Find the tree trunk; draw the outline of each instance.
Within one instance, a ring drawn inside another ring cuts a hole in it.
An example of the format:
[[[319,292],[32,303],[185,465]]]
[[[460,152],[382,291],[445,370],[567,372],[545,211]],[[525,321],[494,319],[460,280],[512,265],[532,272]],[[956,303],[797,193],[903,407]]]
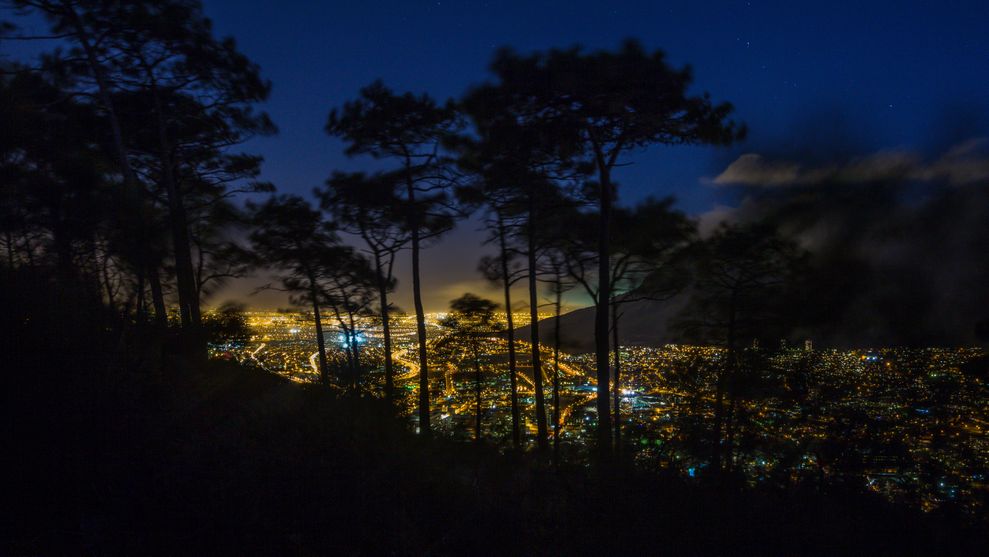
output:
[[[353,391],[354,379],[356,373],[354,361],[354,357],[350,340],[350,335],[347,331],[346,327],[341,327],[344,331],[344,337],[345,341],[344,352],[346,355],[348,373],[349,377],[345,377],[346,383],[350,386],[350,390]]]
[[[102,260],[100,263],[100,276],[102,279],[107,296],[107,305],[112,309],[116,310],[116,300],[115,291],[109,272],[109,257],[107,256],[106,249],[104,249],[102,255]]]
[[[724,391],[725,378],[726,374],[726,366],[722,366],[722,369],[718,373],[716,384],[716,389],[714,415],[714,423],[712,437],[712,453],[710,467],[713,473],[717,475],[721,475],[721,446],[723,419]]]
[[[475,402],[476,406],[475,427],[475,441],[480,443],[481,439],[482,411],[482,407],[481,369],[477,347],[473,351],[473,360],[475,371]],[[478,342],[475,338],[474,342]]]
[[[610,239],[611,189],[610,173],[602,161],[598,161],[600,183],[599,202],[600,215],[598,237],[598,293],[595,316],[595,338],[597,373],[598,449],[601,456],[606,459],[611,451],[611,434],[609,388],[610,371],[609,366],[609,312],[611,299],[610,292]]]
[[[355,361],[353,347],[353,337],[351,333],[351,329],[343,318],[338,304],[334,303],[331,305],[339,330],[342,331],[344,353],[347,360],[347,370],[345,378],[346,383],[352,390],[355,383],[354,378],[356,375]]]
[[[148,277],[151,290],[153,304],[155,312],[155,322],[157,326],[163,330],[167,327],[167,312],[163,295],[159,272],[157,266],[151,266],[148,270]]]
[[[146,323],[147,319],[146,302],[146,269],[142,266],[137,271],[136,275],[137,283],[135,291],[135,312],[138,323],[142,326]]]
[[[76,35],[85,53],[89,67],[92,72],[97,85],[98,96],[103,107],[107,114],[111,129],[114,146],[127,189],[137,193],[138,183],[134,172],[130,165],[129,156],[120,121],[111,98],[110,87],[89,36],[78,15],[73,8],[67,7],[67,12],[72,20]]]
[[[727,382],[728,408],[725,429],[726,427],[725,460],[724,466],[729,476],[732,472],[734,467],[734,454],[735,432],[737,428],[737,414],[738,406],[737,387],[738,375],[737,352],[734,345],[734,333],[732,333],[729,347],[729,353],[731,356],[729,360],[730,371]]]
[[[553,402],[554,429],[553,448],[554,461],[558,466],[559,462],[560,428],[561,430],[560,411],[559,372],[559,359],[561,340],[560,330],[561,316],[562,288],[561,277],[557,274],[555,285],[554,324],[554,349]]]
[[[394,388],[393,365],[391,350],[391,340],[389,316],[388,301],[387,297],[388,291],[388,278],[384,273],[380,255],[376,250],[374,254],[377,274],[380,308],[380,316],[382,321],[384,360],[385,388],[385,399],[390,406],[394,399]],[[391,254],[392,260],[394,259],[394,254]]]
[[[736,425],[737,398],[735,392],[735,378],[733,372],[728,381],[728,410],[725,422],[726,436],[724,465],[726,472],[729,476],[733,472],[734,458],[734,441]]]
[[[52,241],[56,255],[56,262],[55,269],[56,281],[61,289],[66,292],[70,290],[73,281],[74,269],[72,258],[72,248],[71,239],[67,231],[59,208],[55,207],[50,211],[50,215],[52,230]]]
[[[547,420],[545,410],[542,370],[540,363],[537,282],[535,228],[535,212],[534,201],[530,195],[529,206],[528,225],[528,277],[530,312],[530,329],[532,368],[533,380],[535,391],[535,399],[537,426],[537,448],[542,451],[548,448]]]
[[[614,363],[614,389],[613,393],[614,413],[614,443],[616,455],[621,453],[621,420],[620,411],[621,391],[620,374],[621,370],[620,347],[618,327],[619,316],[617,310],[617,303],[611,309],[612,332],[614,353],[613,357]]]
[[[518,400],[517,365],[515,346],[515,337],[511,299],[511,279],[508,266],[507,235],[503,220],[499,218],[498,229],[501,258],[501,268],[504,293],[508,340],[510,395],[512,422],[512,438],[513,446],[517,449],[521,446],[520,425],[520,416]]]
[[[8,264],[8,269],[13,272],[14,266],[14,252],[13,237],[9,230],[5,232]]]
[[[409,206],[409,221],[411,237],[413,293],[416,318],[419,359],[419,428],[422,435],[429,436],[431,432],[430,423],[430,398],[428,372],[427,342],[424,313],[421,292],[420,265],[420,236],[418,210],[416,206],[414,185],[410,177],[407,177],[407,191]]]
[[[726,338],[726,356],[725,363],[719,373],[715,400],[714,427],[711,468],[719,477],[722,472],[722,443],[724,416],[724,402],[725,388],[733,369],[736,313],[735,308],[735,297],[733,293],[729,313],[729,323]]]
[[[325,340],[323,335],[323,331],[321,317],[318,300],[318,293],[315,286],[315,281],[313,277],[310,277],[310,295],[312,300],[317,340],[320,381],[322,385],[329,386],[329,372],[325,349]]]
[[[183,328],[189,331],[198,332],[200,323],[195,283],[187,221],[182,193],[175,179],[162,104],[156,87],[152,84],[152,95],[155,108],[159,147],[159,161],[162,173],[161,177],[165,187],[169,213],[179,299],[180,312]]]
[[[352,387],[353,387],[355,393],[357,393],[361,371],[360,349],[358,343],[356,325],[353,313],[349,311],[348,316],[350,324],[349,329],[349,343],[352,349],[354,362],[354,371]]]
[[[176,276],[181,320],[183,327],[188,330],[196,330],[198,326],[198,300],[195,300],[195,285],[191,275],[192,270],[191,261],[188,250],[188,238],[186,232],[186,221],[181,195],[176,185],[170,179],[166,178],[166,189],[168,200],[173,247],[174,252]]]
[[[357,367],[355,355],[349,332],[344,334],[347,344],[345,351],[348,359],[348,366],[350,371],[349,384],[351,392],[355,391],[356,385]]]

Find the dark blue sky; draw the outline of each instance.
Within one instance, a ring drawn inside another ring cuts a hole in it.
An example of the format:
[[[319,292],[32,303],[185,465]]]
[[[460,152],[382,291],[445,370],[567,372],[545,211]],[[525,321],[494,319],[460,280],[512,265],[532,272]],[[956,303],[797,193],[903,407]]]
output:
[[[614,48],[626,37],[640,38],[647,47],[664,49],[673,63],[694,66],[696,91],[709,90],[716,100],[730,100],[750,129],[749,142],[727,153],[705,148],[658,148],[631,157],[636,164],[620,173],[624,199],[631,201],[646,194],[675,194],[688,212],[705,212],[715,201],[715,191],[698,183],[699,176],[716,174],[734,153],[795,140],[814,121],[839,117],[864,147],[926,147],[933,125],[943,111],[961,106],[989,108],[989,2],[774,2],[746,1],[704,2],[610,2],[577,0],[512,2],[404,1],[335,2],[206,0],[206,9],[220,34],[234,35],[244,52],[257,61],[275,85],[268,108],[282,132],[251,146],[266,155],[266,175],[284,190],[306,192],[335,168],[360,168],[368,163],[346,159],[339,144],[321,131],[329,108],[355,96],[359,88],[378,77],[397,90],[425,91],[439,98],[459,95],[470,85],[487,78],[486,67],[495,49],[506,44],[523,51],[581,44],[591,49]]]
[[[390,1],[297,1],[205,0],[205,8],[220,35],[232,35],[275,85],[267,109],[281,130],[277,136],[255,140],[247,148],[266,156],[264,175],[282,191],[306,194],[334,170],[367,168],[370,162],[345,158],[341,144],[322,131],[329,109],[355,97],[360,87],[379,77],[396,90],[425,91],[439,98],[455,96],[488,77],[486,67],[495,49],[506,45],[525,51],[580,44],[590,49],[614,48],[626,37],[639,38],[647,48],[665,49],[672,63],[693,65],[696,92],[709,91],[717,101],[728,100],[736,106],[736,117],[750,126],[746,143],[729,149],[659,147],[629,157],[634,164],[619,171],[622,199],[629,203],[648,195],[675,195],[686,212],[697,215],[732,201],[724,191],[705,184],[702,178],[715,176],[740,153],[784,149],[789,145],[826,145],[837,135],[864,151],[887,148],[933,151],[967,135],[986,134],[980,127],[989,108],[989,2],[882,1],[838,2],[695,1],[683,2],[532,0],[526,2]],[[466,289],[481,290],[474,263],[478,256],[476,225],[467,223],[426,256],[429,305],[435,309]],[[952,124],[944,124],[944,113],[954,114]]]
[[[265,174],[283,190],[306,193],[335,169],[360,169],[369,163],[344,157],[341,145],[321,131],[329,108],[354,97],[360,87],[379,77],[396,90],[424,91],[440,98],[459,95],[472,84],[488,78],[486,67],[495,49],[508,44],[521,52],[580,44],[590,49],[615,48],[626,36],[640,39],[649,48],[665,49],[672,63],[693,65],[696,92],[708,90],[716,100],[730,100],[751,131],[746,143],[728,150],[704,148],[656,148],[630,157],[635,164],[620,171],[621,196],[627,203],[648,195],[675,195],[685,211],[698,215],[730,201],[724,192],[702,183],[702,178],[717,175],[738,153],[830,141],[827,137],[807,138],[808,131],[838,135],[864,149],[901,148],[922,150],[940,148],[943,113],[962,114],[968,128],[989,109],[989,2],[919,2],[897,1],[839,2],[785,2],[745,1],[703,2],[532,0],[525,2],[389,1],[334,2],[207,0],[206,8],[219,33],[236,37],[243,51],[260,64],[275,86],[267,108],[282,130],[278,136],[257,141],[252,147],[266,156]],[[428,304],[435,309],[464,290],[483,290],[474,268],[479,237],[469,223],[426,255]]]

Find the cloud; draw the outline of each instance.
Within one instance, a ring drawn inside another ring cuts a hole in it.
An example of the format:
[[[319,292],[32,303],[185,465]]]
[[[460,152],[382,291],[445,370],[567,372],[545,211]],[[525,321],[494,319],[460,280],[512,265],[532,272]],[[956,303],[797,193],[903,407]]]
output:
[[[969,140],[953,147],[943,156],[928,167],[921,170],[917,176],[927,181],[944,180],[954,185],[962,185],[980,182],[989,182],[989,156],[987,156],[987,147],[989,147],[989,139],[983,137]]]
[[[889,181],[944,182],[951,185],[965,185],[989,181],[989,141],[985,138],[974,138],[954,146],[932,162],[926,164],[919,154],[904,150],[885,150],[840,163],[812,166],[786,160],[770,160],[757,153],[747,153],[740,156],[709,182],[719,186],[742,186],[766,188],[807,185],[831,182],[854,184]]]
[[[734,161],[720,174],[711,181],[716,185],[753,185],[774,186],[790,184],[798,181],[801,173],[800,164],[784,162],[768,162],[760,154],[748,153],[742,155]]]
[[[978,137],[926,156],[904,149],[888,149],[842,159],[833,157],[824,162],[814,154],[827,151],[827,144],[796,151],[791,144],[776,152],[804,152],[806,158],[773,157],[749,153],[738,158],[711,182],[739,194],[735,207],[717,207],[698,218],[702,233],[724,222],[767,222],[809,251],[814,272],[807,287],[808,333],[826,344],[940,344],[953,345],[977,342],[979,329],[989,322],[989,292],[982,286],[989,283],[989,260],[984,256],[989,234],[989,139]]]
[[[725,205],[717,205],[712,209],[701,214],[696,218],[697,222],[698,232],[701,237],[707,237],[713,232],[723,223],[731,223],[738,219],[738,208]]]

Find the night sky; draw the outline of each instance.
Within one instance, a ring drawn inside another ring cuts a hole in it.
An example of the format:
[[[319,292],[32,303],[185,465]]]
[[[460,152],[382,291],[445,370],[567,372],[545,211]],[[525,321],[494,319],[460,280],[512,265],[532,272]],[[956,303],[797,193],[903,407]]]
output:
[[[633,202],[647,195],[675,195],[686,212],[697,216],[732,202],[731,195],[708,181],[741,153],[758,152],[797,140],[810,129],[832,126],[865,150],[892,148],[933,149],[944,113],[965,114],[968,125],[977,130],[982,114],[989,113],[989,2],[918,2],[896,1],[844,2],[644,2],[611,2],[578,0],[509,2],[403,1],[334,2],[206,0],[205,7],[219,34],[235,36],[242,51],[258,63],[275,86],[266,108],[280,128],[279,135],[253,141],[247,149],[265,155],[264,175],[282,191],[306,195],[333,171],[374,168],[372,161],[346,158],[341,144],[322,131],[329,109],[355,97],[360,87],[378,78],[396,90],[424,91],[441,99],[462,94],[470,85],[488,78],[487,65],[496,48],[508,45],[522,52],[580,44],[590,49],[616,48],[624,37],[639,38],[647,48],[663,48],[674,65],[691,64],[695,72],[695,92],[709,91],[715,100],[733,102],[737,117],[750,126],[747,142],[729,149],[660,147],[636,154],[619,174],[621,202]],[[466,223],[425,255],[425,282],[428,307],[438,309],[465,290],[481,291],[483,283],[475,271],[480,236],[475,223]],[[285,305],[279,297],[253,297],[251,305]],[[399,303],[408,310],[407,280],[399,284]],[[237,286],[213,301],[236,295]]]
[[[306,194],[334,169],[364,169],[375,163],[345,157],[341,143],[322,132],[328,109],[354,97],[362,86],[379,77],[396,90],[425,91],[440,99],[460,95],[472,84],[488,79],[487,66],[495,49],[508,45],[522,52],[580,44],[590,49],[616,48],[624,37],[638,37],[647,47],[665,49],[673,65],[691,64],[695,72],[695,92],[709,91],[716,100],[730,100],[751,131],[747,143],[731,149],[660,147],[632,156],[635,164],[620,171],[621,199],[630,203],[648,195],[675,195],[686,212],[699,215],[733,199],[702,180],[718,174],[737,154],[787,142],[827,119],[840,119],[863,149],[927,148],[942,112],[978,108],[989,111],[989,2],[655,2],[550,1],[504,2],[290,2],[206,0],[206,9],[220,34],[235,36],[243,51],[258,63],[275,86],[267,107],[281,132],[250,146],[266,156],[265,175],[282,190]],[[437,310],[465,290],[481,291],[486,287],[475,271],[479,236],[476,223],[466,223],[425,255],[427,306]],[[399,303],[409,310],[408,280],[399,285]],[[264,303],[278,303],[278,298],[264,298]]]

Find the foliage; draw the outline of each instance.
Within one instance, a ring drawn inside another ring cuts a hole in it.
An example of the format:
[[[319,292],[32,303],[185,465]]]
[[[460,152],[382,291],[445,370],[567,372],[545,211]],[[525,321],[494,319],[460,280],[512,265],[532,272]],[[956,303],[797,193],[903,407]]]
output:
[[[227,301],[214,310],[206,313],[203,318],[204,332],[209,343],[219,345],[238,343],[245,343],[250,337],[250,332],[244,312],[246,307],[240,303]]]

